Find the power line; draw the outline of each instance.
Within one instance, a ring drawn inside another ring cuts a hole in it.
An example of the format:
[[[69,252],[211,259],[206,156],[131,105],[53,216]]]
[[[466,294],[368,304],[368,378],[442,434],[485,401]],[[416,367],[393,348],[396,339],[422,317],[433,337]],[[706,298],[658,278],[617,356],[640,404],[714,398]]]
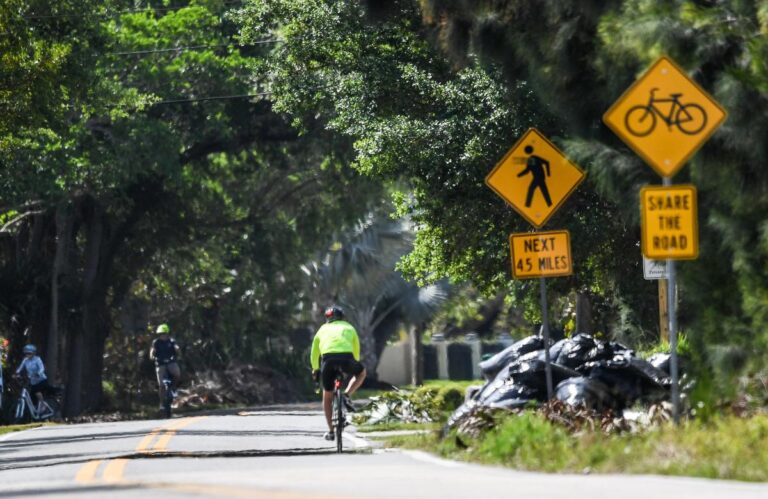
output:
[[[168,100],[155,102],[151,104],[153,106],[160,105],[195,102],[217,100],[222,100],[237,99],[268,96],[272,94],[272,92],[259,92],[261,93],[235,95],[213,96],[185,99]]]
[[[51,14],[19,16],[20,19],[27,20],[37,20],[65,18],[107,17],[118,16],[124,14],[148,12],[170,12],[180,10],[189,7],[194,7],[194,5],[182,5],[184,6],[166,7],[159,7],[155,8],[147,7],[108,12],[92,13]],[[222,2],[224,6],[237,4],[241,4],[243,0],[230,0]]]
[[[143,55],[155,53],[164,53],[191,50],[198,50],[210,48],[239,47],[238,48],[254,46],[272,43],[277,43],[283,40],[275,39],[265,39],[246,44],[224,44],[202,45],[186,46],[169,48],[153,49],[134,51],[108,52],[103,55],[114,55],[118,56],[135,55]]]

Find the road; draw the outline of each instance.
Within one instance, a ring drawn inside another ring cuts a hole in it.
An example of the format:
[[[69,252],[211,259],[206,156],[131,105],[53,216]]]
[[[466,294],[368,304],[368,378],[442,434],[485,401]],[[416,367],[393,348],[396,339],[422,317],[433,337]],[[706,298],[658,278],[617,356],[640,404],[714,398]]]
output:
[[[370,448],[366,441],[350,431],[346,443],[351,452],[339,455],[322,439],[323,425],[320,412],[288,408],[268,410],[249,410],[234,414],[179,417],[171,420],[159,420],[50,426],[9,435],[0,439],[0,497],[135,498],[217,497],[295,499],[318,498],[469,498],[513,497],[528,498],[684,498],[768,498],[768,485],[669,477],[605,475],[548,475],[444,461],[419,452],[388,451]]]

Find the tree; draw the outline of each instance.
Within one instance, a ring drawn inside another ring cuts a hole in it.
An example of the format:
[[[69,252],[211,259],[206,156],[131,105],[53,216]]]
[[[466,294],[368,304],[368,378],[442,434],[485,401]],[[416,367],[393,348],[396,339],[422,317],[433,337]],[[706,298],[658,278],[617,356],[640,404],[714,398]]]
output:
[[[343,239],[336,239],[330,246],[329,251],[321,253],[312,261],[302,266],[311,283],[311,305],[318,319],[321,311],[330,303],[336,303],[342,306],[346,314],[359,333],[361,344],[361,359],[372,378],[376,379],[376,369],[381,352],[391,333],[388,322],[394,320],[419,328],[430,319],[447,295],[443,284],[420,287],[405,281],[400,273],[395,270],[396,262],[411,248],[412,234],[407,219],[391,220],[381,210],[371,212],[365,220],[360,222],[357,230]]]
[[[37,15],[43,4],[20,5],[27,38],[3,64],[14,71],[40,70],[39,87],[51,101],[38,109],[31,101],[17,112],[28,118],[2,129],[0,183],[4,245],[0,256],[3,312],[26,327],[13,328],[13,345],[29,340],[40,344],[50,366],[56,367],[67,385],[66,412],[71,415],[100,407],[105,347],[113,328],[113,316],[129,296],[157,297],[176,290],[188,305],[197,297],[215,298],[194,311],[229,311],[234,316],[238,307],[220,298],[234,271],[253,268],[249,278],[263,278],[257,298],[268,297],[263,309],[252,318],[275,315],[270,307],[283,307],[272,321],[293,317],[285,296],[295,295],[298,270],[279,295],[266,288],[286,277],[279,270],[304,259],[318,237],[357,218],[379,186],[360,181],[343,165],[348,142],[329,140],[322,131],[306,130],[301,138],[260,94],[250,97],[251,83],[245,68],[256,63],[261,46],[241,47],[233,40],[234,28],[221,18],[228,6],[219,2],[140,9],[116,1],[83,16],[79,4],[63,1],[46,6],[52,14]],[[24,57],[31,49],[53,46],[63,59],[50,67],[33,68]],[[204,283],[206,278],[214,278],[201,294],[181,286],[192,282]],[[9,94],[22,104],[31,87],[21,85]],[[19,5],[3,6],[3,21],[17,15]],[[68,41],[72,24],[86,34]],[[239,329],[222,343],[238,337]],[[247,283],[237,282],[245,294]],[[39,41],[28,34],[41,33]]]
[[[563,126],[548,106],[543,106],[530,82],[521,79],[510,84],[499,66],[470,61],[460,70],[433,48],[416,1],[390,2],[380,18],[370,16],[383,13],[368,2],[369,11],[362,2],[269,1],[253,2],[241,12],[244,40],[253,40],[272,32],[283,38],[259,73],[270,82],[276,107],[300,119],[312,109],[322,109],[321,118],[328,129],[355,141],[355,168],[368,175],[386,180],[405,179],[409,189],[395,198],[401,214],[411,216],[418,228],[413,251],[400,264],[405,274],[427,281],[449,276],[455,281],[471,280],[489,294],[506,288],[521,306],[532,302],[526,298],[538,290],[527,283],[511,282],[507,234],[530,228],[484,185],[483,178],[520,135],[533,124],[551,136],[562,135]],[[630,283],[621,277],[640,268],[635,220],[614,214],[621,211],[589,180],[551,221],[553,226],[566,226],[573,232],[574,254],[580,272],[552,286],[559,295],[569,295],[572,288],[597,297],[609,312],[598,316],[601,329],[624,329],[620,316],[646,328],[656,326],[648,311],[651,285]],[[620,314],[623,303],[629,303],[630,314]]]

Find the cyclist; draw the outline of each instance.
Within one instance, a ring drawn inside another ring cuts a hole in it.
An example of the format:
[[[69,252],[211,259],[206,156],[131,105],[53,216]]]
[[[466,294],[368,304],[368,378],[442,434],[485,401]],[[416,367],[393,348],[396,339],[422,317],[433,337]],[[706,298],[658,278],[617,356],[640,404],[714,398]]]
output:
[[[354,411],[349,398],[362,384],[366,376],[366,371],[363,365],[359,362],[360,354],[359,338],[355,329],[349,322],[343,320],[344,316],[343,310],[337,306],[330,306],[325,311],[326,323],[320,327],[314,338],[311,351],[311,364],[315,381],[321,381],[323,392],[322,396],[324,413],[329,431],[324,434],[325,440],[334,440],[334,431],[332,423],[332,405],[335,374],[337,369],[351,376],[344,395],[345,404],[349,410]]]
[[[37,347],[32,344],[28,344],[23,347],[24,358],[15,372],[17,378],[24,375],[29,379],[30,385],[30,394],[34,396],[37,400],[37,408],[38,412],[42,413],[45,405],[44,400],[44,394],[49,392],[50,388],[42,359],[37,354]]]
[[[175,390],[180,378],[180,369],[177,362],[177,358],[180,348],[173,338],[169,337],[170,329],[167,324],[160,324],[156,330],[157,337],[153,341],[149,355],[150,359],[154,360],[159,390],[160,409],[163,410],[163,403],[165,396],[165,386],[162,381],[170,374],[171,380],[171,389]]]

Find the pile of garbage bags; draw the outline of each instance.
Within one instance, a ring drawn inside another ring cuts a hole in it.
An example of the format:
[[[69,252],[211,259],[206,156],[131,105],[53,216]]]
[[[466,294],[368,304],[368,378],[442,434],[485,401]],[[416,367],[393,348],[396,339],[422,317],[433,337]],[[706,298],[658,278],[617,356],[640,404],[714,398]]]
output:
[[[633,350],[617,342],[605,342],[586,334],[578,334],[549,345],[549,352],[555,399],[567,404],[601,411],[608,410],[620,411],[637,403],[650,404],[658,403],[669,398],[671,383],[669,372],[669,354],[657,354],[646,360],[637,357]],[[494,409],[515,409],[547,401],[545,365],[545,342],[541,336],[531,336],[515,343],[480,364],[480,369],[487,383],[468,391],[465,403],[456,410],[448,421],[448,427],[452,427],[475,409],[483,407]]]

